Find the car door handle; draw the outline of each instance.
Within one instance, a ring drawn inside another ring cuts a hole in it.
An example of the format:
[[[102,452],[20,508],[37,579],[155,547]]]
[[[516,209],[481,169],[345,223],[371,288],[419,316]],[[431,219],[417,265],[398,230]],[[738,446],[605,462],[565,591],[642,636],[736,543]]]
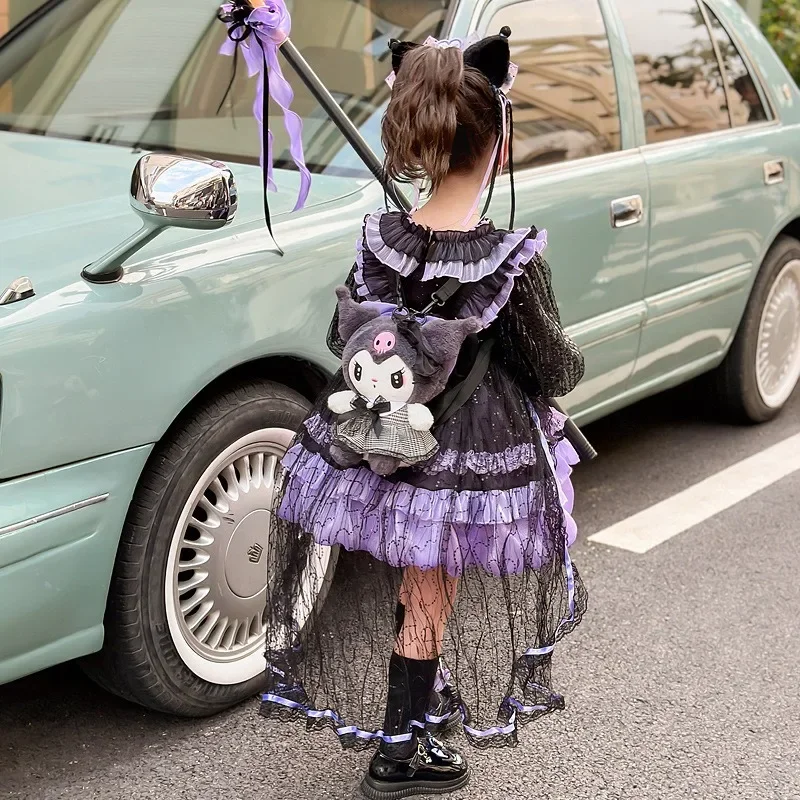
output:
[[[785,178],[785,171],[784,162],[780,160],[772,161],[764,163],[764,180],[766,185],[772,185],[782,183]]]
[[[611,202],[611,220],[613,228],[624,228],[641,222],[644,216],[644,204],[641,195],[634,195],[616,199]]]

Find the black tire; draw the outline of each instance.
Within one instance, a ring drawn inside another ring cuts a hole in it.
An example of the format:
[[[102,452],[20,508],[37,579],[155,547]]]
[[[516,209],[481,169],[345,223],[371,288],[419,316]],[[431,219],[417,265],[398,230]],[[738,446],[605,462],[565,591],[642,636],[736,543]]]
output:
[[[171,539],[182,510],[192,490],[214,459],[244,435],[265,428],[297,429],[310,409],[307,400],[288,388],[268,381],[250,381],[227,389],[186,415],[153,453],[138,485],[121,537],[106,610],[104,649],[83,664],[89,676],[114,694],[160,712],[189,717],[209,716],[256,694],[264,680],[261,674],[240,684],[220,685],[203,680],[187,667],[176,648],[168,627],[164,586]]]
[[[789,261],[800,259],[800,242],[788,236],[780,236],[767,254],[757,277],[742,320],[730,350],[722,364],[710,376],[711,387],[717,407],[727,421],[748,424],[762,423],[771,420],[781,412],[782,407],[773,407],[765,403],[758,386],[756,374],[758,340],[760,323],[772,286],[782,270]]]

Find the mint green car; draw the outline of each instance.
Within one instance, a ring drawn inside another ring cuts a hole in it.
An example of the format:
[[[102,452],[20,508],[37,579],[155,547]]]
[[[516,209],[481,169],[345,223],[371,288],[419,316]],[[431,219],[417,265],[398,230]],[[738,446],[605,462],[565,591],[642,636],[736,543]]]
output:
[[[262,600],[271,575],[266,559],[272,470],[336,363],[324,345],[334,289],[352,262],[361,218],[384,202],[383,192],[288,65],[314,183],[307,208],[290,214],[299,183],[274,116],[277,193],[269,197],[280,253],[264,227],[257,133],[251,110],[255,89],[240,70],[227,103],[218,111],[233,65],[217,53],[225,35],[212,0],[7,0],[0,10],[0,135],[0,682],[76,658],[107,689],[154,709],[182,715],[208,715],[256,692],[263,666]],[[292,40],[375,149],[387,97],[388,39],[457,36],[509,26],[519,74],[513,91],[518,222],[547,228],[562,318],[586,355],[587,377],[564,403],[581,424],[705,373],[708,395],[720,412],[743,421],[766,422],[786,405],[800,375],[800,92],[765,41],[734,0],[294,0]],[[128,197],[133,173],[136,210],[160,215],[161,234],[120,256],[120,245],[141,226]],[[217,217],[189,228],[199,195],[191,181],[201,172],[211,183]],[[142,199],[142,176],[153,163],[169,165],[170,193]],[[322,602],[339,554],[321,548],[312,556],[327,564],[326,580],[308,587],[309,602]],[[508,214],[507,182],[500,181],[492,213],[500,225]]]

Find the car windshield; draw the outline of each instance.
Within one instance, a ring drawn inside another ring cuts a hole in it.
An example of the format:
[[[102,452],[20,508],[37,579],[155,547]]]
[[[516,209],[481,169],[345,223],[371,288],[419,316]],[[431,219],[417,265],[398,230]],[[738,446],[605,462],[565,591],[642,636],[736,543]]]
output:
[[[11,22],[29,18],[19,36],[7,36],[0,52],[0,129],[155,150],[203,155],[243,163],[258,163],[260,143],[252,112],[257,81],[247,78],[242,58],[227,101],[218,109],[231,79],[234,62],[218,53],[227,32],[216,16],[220,0],[66,0],[36,17],[41,0],[8,0]],[[380,120],[389,92],[384,80],[391,69],[387,45],[389,38],[420,38],[441,32],[448,0],[291,0],[292,40],[374,148],[380,145]],[[285,61],[282,67],[296,94],[292,108],[303,118],[306,158],[311,171],[345,175],[364,175],[365,168]],[[269,125],[275,136],[275,166],[293,168],[280,110],[270,107]]]
[[[50,0],[0,0],[0,38],[6,34],[44,6]]]

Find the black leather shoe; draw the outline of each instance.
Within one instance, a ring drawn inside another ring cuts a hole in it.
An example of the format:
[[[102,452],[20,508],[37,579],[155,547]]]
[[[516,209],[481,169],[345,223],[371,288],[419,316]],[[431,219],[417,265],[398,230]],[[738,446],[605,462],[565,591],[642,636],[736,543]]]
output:
[[[434,690],[431,695],[429,708],[427,714],[435,720],[427,722],[425,730],[434,735],[440,735],[453,730],[461,724],[462,720],[461,713],[449,688],[445,687],[441,692]]]
[[[370,800],[398,800],[416,795],[434,795],[445,794],[459,790],[469,783],[469,773],[465,760],[458,752],[444,745],[428,733],[421,736],[411,757],[404,759],[393,757],[391,746],[382,748],[375,754],[361,785],[361,792]]]

